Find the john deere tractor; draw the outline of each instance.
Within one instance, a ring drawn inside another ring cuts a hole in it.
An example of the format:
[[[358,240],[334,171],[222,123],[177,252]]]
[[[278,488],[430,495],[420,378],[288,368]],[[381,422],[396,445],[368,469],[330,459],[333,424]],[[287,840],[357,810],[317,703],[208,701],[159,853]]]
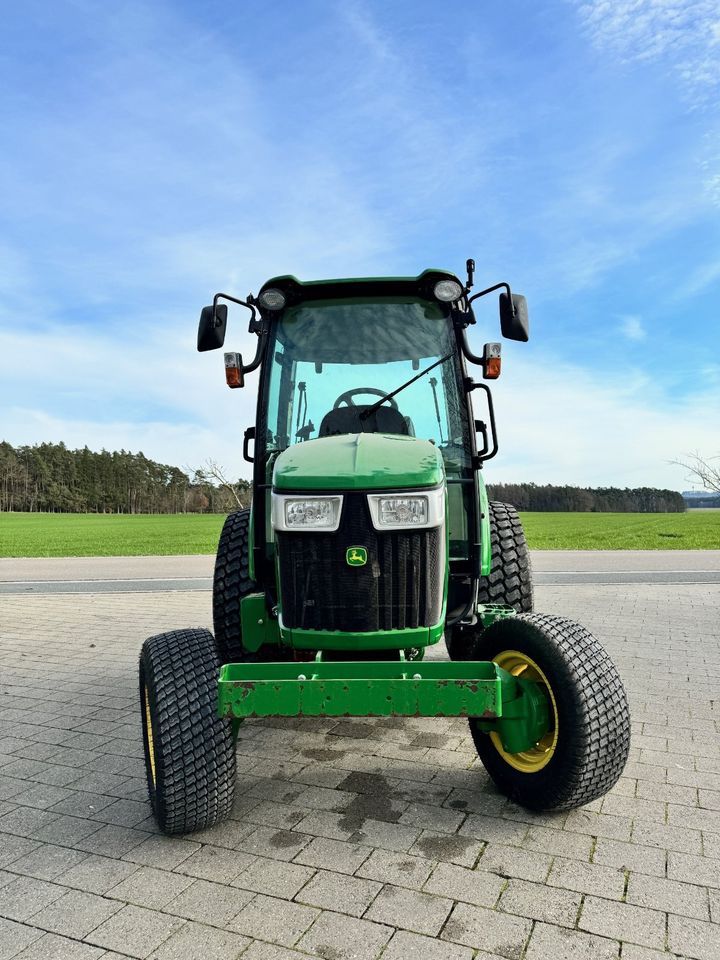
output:
[[[260,379],[255,424],[244,432],[244,456],[253,466],[253,505],[227,517],[218,545],[213,594],[214,635],[203,629],[178,630],[148,638],[140,656],[140,694],[149,795],[159,827],[168,834],[205,828],[231,813],[235,787],[235,747],[239,724],[248,717],[466,717],[478,755],[500,791],[519,804],[538,811],[573,809],[606,793],[620,777],[629,751],[629,713],[619,673],[598,641],[580,625],[565,618],[534,613],[530,561],[520,521],[513,506],[488,500],[481,470],[498,449],[490,381],[501,373],[501,345],[490,341],[477,356],[467,340],[475,301],[498,290],[501,335],[514,341],[528,340],[527,303],[504,282],[471,295],[475,265],[470,259],[465,283],[448,271],[427,270],[416,277],[300,281],[291,275],[272,278],[244,301],[219,292],[201,314],[197,349],[210,350],[224,345],[229,302],[247,310],[258,348],[250,364],[237,353],[225,353],[226,380],[236,389],[256,370]],[[450,659],[424,656],[444,639]],[[474,398],[483,399],[484,419],[475,419]]]

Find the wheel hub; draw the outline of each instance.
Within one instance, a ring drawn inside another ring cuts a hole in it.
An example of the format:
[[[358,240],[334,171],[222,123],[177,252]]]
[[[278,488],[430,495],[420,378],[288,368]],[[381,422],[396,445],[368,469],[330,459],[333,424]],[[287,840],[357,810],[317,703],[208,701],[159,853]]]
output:
[[[559,723],[556,701],[548,679],[537,663],[525,654],[515,650],[506,650],[496,655],[493,659],[500,667],[519,679],[536,683],[540,686],[548,700],[550,719],[550,729],[533,747],[518,753],[510,753],[504,749],[499,734],[493,730],[489,735],[496,749],[510,766],[523,773],[536,773],[545,767],[553,757],[557,744]]]

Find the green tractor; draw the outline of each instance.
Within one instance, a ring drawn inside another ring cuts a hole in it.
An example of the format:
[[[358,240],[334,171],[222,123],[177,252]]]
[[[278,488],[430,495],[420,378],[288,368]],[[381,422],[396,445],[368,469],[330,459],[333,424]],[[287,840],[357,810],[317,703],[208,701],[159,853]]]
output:
[[[253,507],[228,515],[219,541],[213,591],[214,632],[188,628],[151,637],[142,646],[139,675],[146,767],[151,803],[161,830],[171,835],[202,829],[229,815],[234,801],[236,737],[242,719],[264,717],[466,717],[479,757],[498,789],[532,811],[569,810],[603,795],[617,782],[629,754],[628,702],[618,672],[599,642],[580,625],[565,618],[534,613],[530,560],[520,521],[512,505],[488,501],[481,468],[498,450],[489,381],[501,373],[500,343],[486,343],[481,355],[474,354],[467,340],[475,300],[498,290],[502,336],[519,342],[529,339],[526,301],[503,282],[470,296],[475,263],[468,261],[466,283],[447,271],[427,270],[412,278],[369,278],[302,282],[291,276],[274,277],[245,301],[220,293],[201,313],[197,348],[203,352],[224,345],[229,301],[250,311],[249,331],[258,337],[255,357],[246,365],[238,353],[225,353],[226,379],[230,387],[243,387],[246,374],[259,371],[256,423],[245,431],[244,456],[253,466]],[[475,419],[471,397],[484,396],[485,420]],[[424,656],[444,639],[450,659]],[[481,380],[471,378],[469,364],[482,370]]]

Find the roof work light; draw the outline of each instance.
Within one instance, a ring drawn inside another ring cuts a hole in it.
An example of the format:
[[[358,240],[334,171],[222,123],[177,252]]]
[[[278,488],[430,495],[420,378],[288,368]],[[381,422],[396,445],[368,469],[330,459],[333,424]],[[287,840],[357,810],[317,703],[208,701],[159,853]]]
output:
[[[286,303],[286,296],[282,291],[276,288],[268,288],[261,293],[258,298],[259,304],[267,310],[276,311],[283,309]]]
[[[453,302],[457,300],[461,297],[463,291],[460,283],[454,280],[441,280],[435,284],[433,291],[435,298],[443,302]]]

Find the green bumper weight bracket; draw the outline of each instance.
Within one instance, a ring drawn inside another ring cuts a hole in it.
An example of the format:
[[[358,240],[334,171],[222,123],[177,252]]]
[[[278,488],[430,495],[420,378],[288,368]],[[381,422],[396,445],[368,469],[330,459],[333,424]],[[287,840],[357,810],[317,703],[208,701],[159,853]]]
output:
[[[218,685],[218,711],[220,716],[231,718],[235,728],[243,718],[274,716],[386,717],[391,716],[461,716],[478,718],[486,731],[497,730],[507,751],[518,752],[527,749],[541,738],[547,730],[548,710],[544,695],[536,683],[517,679],[494,663],[485,661],[434,661],[416,662],[398,661],[326,662],[318,661],[306,663],[249,663],[227,664],[222,667]]]

